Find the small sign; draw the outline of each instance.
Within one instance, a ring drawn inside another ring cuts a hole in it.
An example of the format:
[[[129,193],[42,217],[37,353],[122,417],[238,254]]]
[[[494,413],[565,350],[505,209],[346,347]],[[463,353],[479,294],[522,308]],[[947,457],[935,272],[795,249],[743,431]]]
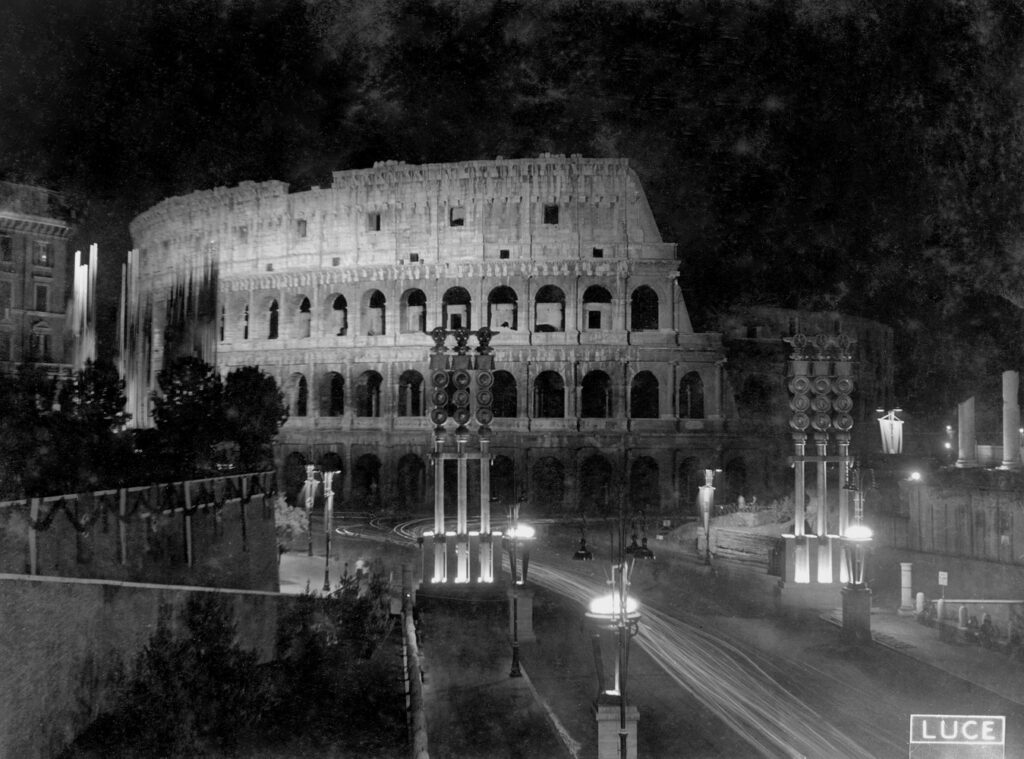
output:
[[[944,571],[938,571],[938,584],[943,587],[948,586],[948,572]]]
[[[1005,716],[959,715],[942,715],[923,714],[911,715],[910,734],[910,759],[951,759],[955,757],[1005,759]]]

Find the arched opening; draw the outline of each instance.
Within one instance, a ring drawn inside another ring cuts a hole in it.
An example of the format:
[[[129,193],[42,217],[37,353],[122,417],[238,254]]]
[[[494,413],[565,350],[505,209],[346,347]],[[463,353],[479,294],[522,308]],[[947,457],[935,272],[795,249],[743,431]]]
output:
[[[402,373],[399,379],[398,396],[398,416],[406,417],[411,416],[422,416],[424,412],[424,378],[418,371],[409,370]]]
[[[516,490],[515,465],[512,459],[503,455],[498,455],[493,458],[491,465],[490,486],[492,499],[495,499],[496,508],[495,518],[504,515],[508,507],[514,503],[518,497]]]
[[[332,485],[334,496],[333,507],[340,510],[343,506],[344,463],[341,457],[335,452],[327,452],[320,457],[319,468],[324,475],[328,472],[337,472]]]
[[[382,376],[374,370],[361,373],[356,381],[355,394],[355,414],[359,417],[379,417],[381,413],[380,402],[380,392],[382,381]]]
[[[249,305],[247,302],[244,306],[242,316],[242,325],[241,323],[243,339],[249,339]]]
[[[545,285],[538,290],[535,300],[535,319],[534,332],[563,332],[565,328],[565,296],[561,289],[553,285]]]
[[[493,289],[488,296],[488,320],[489,328],[495,331],[509,330],[514,331],[518,329],[517,293],[510,287],[504,285]]]
[[[496,418],[515,418],[517,414],[517,388],[514,376],[506,371],[501,370],[493,372],[494,382],[492,388],[493,397],[492,406],[492,412]]]
[[[306,459],[300,452],[291,452],[285,458],[283,470],[284,492],[286,502],[293,506],[296,505],[297,496],[302,489],[306,479]]]
[[[678,405],[680,418],[699,419],[704,418],[704,395],[702,379],[697,372],[690,372],[681,377],[679,388],[679,400]]]
[[[728,461],[725,466],[724,473],[725,485],[722,502],[730,504],[736,503],[740,495],[745,494],[747,487],[747,466],[743,457],[737,457]]]
[[[651,287],[644,285],[635,289],[631,296],[631,331],[655,330],[659,328],[658,311],[659,307],[658,296]]]
[[[296,320],[295,336],[298,338],[309,338],[311,335],[311,305],[308,297],[302,297],[298,309]]]
[[[606,457],[600,454],[593,454],[583,460],[580,467],[579,513],[588,516],[610,516],[616,513],[616,505],[613,501],[611,486],[612,466]]]
[[[268,324],[267,339],[277,339],[279,334],[279,306],[276,299],[271,301],[268,310]]]
[[[329,372],[324,375],[320,391],[320,415],[325,417],[340,416],[344,413],[344,378],[338,372]]]
[[[471,303],[471,298],[468,291],[461,287],[453,287],[446,291],[442,299],[442,314],[443,322],[448,330],[461,329],[471,329],[470,317]]]
[[[540,373],[534,383],[534,418],[560,418],[564,417],[565,404],[564,399],[564,382],[561,376],[557,372],[548,370]]]
[[[646,418],[659,418],[659,388],[657,378],[650,371],[641,371],[635,375],[631,383],[630,392],[630,416],[635,419]]]
[[[406,290],[400,301],[400,333],[419,333],[426,332],[426,297],[422,290],[416,289]]]
[[[328,299],[331,305],[327,321],[327,334],[331,335],[342,336],[347,335],[348,327],[348,309],[347,302],[343,295],[337,295],[332,299]]]
[[[386,328],[386,298],[380,290],[373,290],[364,295],[364,304],[362,316],[363,334],[369,336],[384,335]]]
[[[420,457],[410,453],[401,457],[398,463],[397,472],[397,490],[398,506],[405,511],[412,513],[423,512],[425,505],[426,481],[426,469],[424,463]]]
[[[353,467],[352,488],[352,507],[360,510],[375,511],[379,506],[380,473],[381,465],[380,461],[374,454],[362,454],[355,462]]]
[[[608,290],[603,287],[594,285],[587,288],[583,296],[583,319],[582,330],[587,331],[595,331],[608,330],[612,328],[612,298]]]
[[[585,418],[609,418],[613,416],[612,403],[612,385],[610,377],[603,371],[595,370],[587,373],[583,379],[581,386],[581,416]]]
[[[689,457],[680,462],[678,473],[678,492],[681,506],[683,511],[687,511],[694,514],[698,514],[698,496],[699,488],[703,483],[703,473],[697,458]]]
[[[657,463],[652,457],[642,456],[633,461],[630,468],[629,483],[629,499],[634,509],[648,512],[657,511],[660,507],[659,471]]]
[[[291,374],[289,386],[289,415],[297,417],[305,417],[308,413],[308,384],[306,378],[300,373]]]
[[[539,459],[533,466],[531,490],[542,497],[534,497],[532,501],[536,509],[541,509],[547,513],[557,513],[564,509],[565,480],[563,463],[553,457],[548,456]]]

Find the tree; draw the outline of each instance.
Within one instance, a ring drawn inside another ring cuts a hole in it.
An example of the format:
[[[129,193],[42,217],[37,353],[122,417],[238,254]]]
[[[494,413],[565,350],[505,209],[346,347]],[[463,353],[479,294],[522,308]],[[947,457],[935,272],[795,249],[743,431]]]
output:
[[[246,366],[229,372],[225,381],[224,400],[225,438],[237,443],[239,454],[239,463],[244,470],[249,471],[265,468],[272,460],[270,445],[288,416],[283,397],[274,378],[263,372],[258,367]]]
[[[219,375],[213,367],[197,357],[186,356],[176,358],[166,367],[158,372],[157,379],[159,390],[152,393],[153,415],[164,454],[177,464],[174,469],[185,475],[196,473],[208,458],[211,446],[224,438],[223,384]]]

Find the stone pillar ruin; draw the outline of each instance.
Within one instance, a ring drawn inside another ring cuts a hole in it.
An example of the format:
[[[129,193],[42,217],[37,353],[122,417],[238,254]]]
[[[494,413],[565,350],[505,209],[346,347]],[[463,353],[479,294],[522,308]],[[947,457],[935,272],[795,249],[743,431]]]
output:
[[[973,396],[958,404],[958,458],[954,466],[960,468],[978,467],[975,425],[975,400]]]
[[[1003,406],[1002,413],[1003,435],[1003,457],[1000,469],[1015,470],[1023,469],[1020,454],[1020,410],[1018,398],[1019,382],[1019,373],[1015,371],[1004,371],[1002,375],[1002,386]]]

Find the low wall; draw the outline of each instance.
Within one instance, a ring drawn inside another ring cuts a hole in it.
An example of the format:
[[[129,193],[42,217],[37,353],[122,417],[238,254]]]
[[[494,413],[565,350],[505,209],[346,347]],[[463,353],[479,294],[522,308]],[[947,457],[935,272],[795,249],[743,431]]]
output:
[[[275,473],[265,472],[112,490],[0,502],[0,573],[24,574],[277,591],[278,560],[273,501]]]
[[[0,759],[52,759],[113,702],[117,672],[129,671],[138,653],[146,645],[161,619],[170,620],[173,628],[178,622],[178,611],[193,593],[218,593],[231,599],[240,647],[257,652],[263,662],[273,658],[278,615],[291,597],[256,591],[233,591],[59,578],[0,575]]]
[[[905,550],[878,547],[871,551],[868,565],[869,585],[883,593],[892,603],[897,599],[900,587],[900,562],[912,563],[912,594],[923,592],[928,599],[937,599],[943,594],[938,582],[938,571],[946,572],[949,580],[944,594],[950,598],[999,598],[1012,599],[1024,597],[1024,566]]]

